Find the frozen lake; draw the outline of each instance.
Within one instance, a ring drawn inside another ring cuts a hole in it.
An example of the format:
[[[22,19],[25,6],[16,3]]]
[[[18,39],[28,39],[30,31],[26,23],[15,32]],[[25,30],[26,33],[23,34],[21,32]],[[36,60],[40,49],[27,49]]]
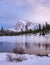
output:
[[[14,48],[16,51],[17,49],[21,51],[22,48],[23,52],[24,53],[32,54],[41,55],[46,55],[50,53],[50,36],[39,36],[27,35],[24,35],[20,36],[0,36],[0,52],[14,52]]]

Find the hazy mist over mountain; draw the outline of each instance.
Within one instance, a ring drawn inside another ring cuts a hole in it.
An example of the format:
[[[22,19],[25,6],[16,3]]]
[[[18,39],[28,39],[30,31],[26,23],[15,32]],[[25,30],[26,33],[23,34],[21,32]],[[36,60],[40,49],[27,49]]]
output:
[[[27,20],[38,23],[44,23],[46,20],[49,24],[50,22],[50,0],[0,0],[0,27],[4,26],[2,27],[6,28],[10,28],[14,26],[19,20]]]

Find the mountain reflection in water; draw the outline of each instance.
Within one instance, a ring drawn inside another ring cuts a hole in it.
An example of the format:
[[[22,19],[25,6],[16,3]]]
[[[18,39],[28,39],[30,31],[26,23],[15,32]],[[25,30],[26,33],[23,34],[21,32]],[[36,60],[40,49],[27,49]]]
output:
[[[33,36],[33,37],[27,37],[27,36],[24,36],[24,37],[22,36],[20,37],[20,36],[16,37],[15,36],[14,37],[13,36],[12,37],[5,37],[5,39],[1,37],[0,37],[0,52],[15,52],[15,53],[28,53],[28,54],[36,54],[36,55],[47,55],[47,54],[50,54],[50,37],[37,37],[38,39],[36,39],[36,37]],[[8,38],[8,41],[7,41],[7,38]],[[9,39],[11,39],[9,40]],[[2,38],[2,39],[1,38]],[[11,40],[11,41],[10,41]]]

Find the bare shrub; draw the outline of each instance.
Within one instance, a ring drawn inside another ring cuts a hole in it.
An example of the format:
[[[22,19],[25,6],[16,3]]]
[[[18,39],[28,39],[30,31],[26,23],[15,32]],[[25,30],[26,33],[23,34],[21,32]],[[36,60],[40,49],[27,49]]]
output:
[[[13,57],[11,55],[7,55],[8,61],[13,61]]]
[[[17,55],[13,57],[13,55],[9,55],[11,54],[7,55],[8,61],[13,62],[14,61],[18,62],[22,62],[23,61],[28,59],[26,58],[25,57],[21,55]]]
[[[15,61],[22,62],[24,60],[20,57],[22,56],[14,58]]]
[[[13,51],[14,53],[23,54],[24,53],[24,49],[21,47],[17,48],[14,48]]]

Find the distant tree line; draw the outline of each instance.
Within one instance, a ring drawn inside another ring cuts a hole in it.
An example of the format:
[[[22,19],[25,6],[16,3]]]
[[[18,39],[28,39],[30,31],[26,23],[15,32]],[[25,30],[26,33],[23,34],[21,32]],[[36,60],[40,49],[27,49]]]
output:
[[[1,26],[0,32],[0,36],[11,36],[16,35],[29,34],[35,34],[39,33],[39,35],[45,35],[45,34],[50,32],[50,23],[49,25],[46,21],[45,26],[44,23],[42,27],[40,23],[38,28],[33,30],[31,29],[28,30],[28,25],[25,26],[25,30],[24,32],[22,28],[21,31],[22,32],[15,32],[8,30],[6,30],[2,27]]]
[[[35,34],[39,33],[39,35],[45,35],[45,34],[50,32],[50,23],[49,25],[46,21],[45,26],[44,23],[42,27],[40,23],[38,28],[33,30],[31,29],[28,30],[28,26],[25,26],[26,30],[27,31],[22,31],[22,34],[29,34],[30,33]]]

